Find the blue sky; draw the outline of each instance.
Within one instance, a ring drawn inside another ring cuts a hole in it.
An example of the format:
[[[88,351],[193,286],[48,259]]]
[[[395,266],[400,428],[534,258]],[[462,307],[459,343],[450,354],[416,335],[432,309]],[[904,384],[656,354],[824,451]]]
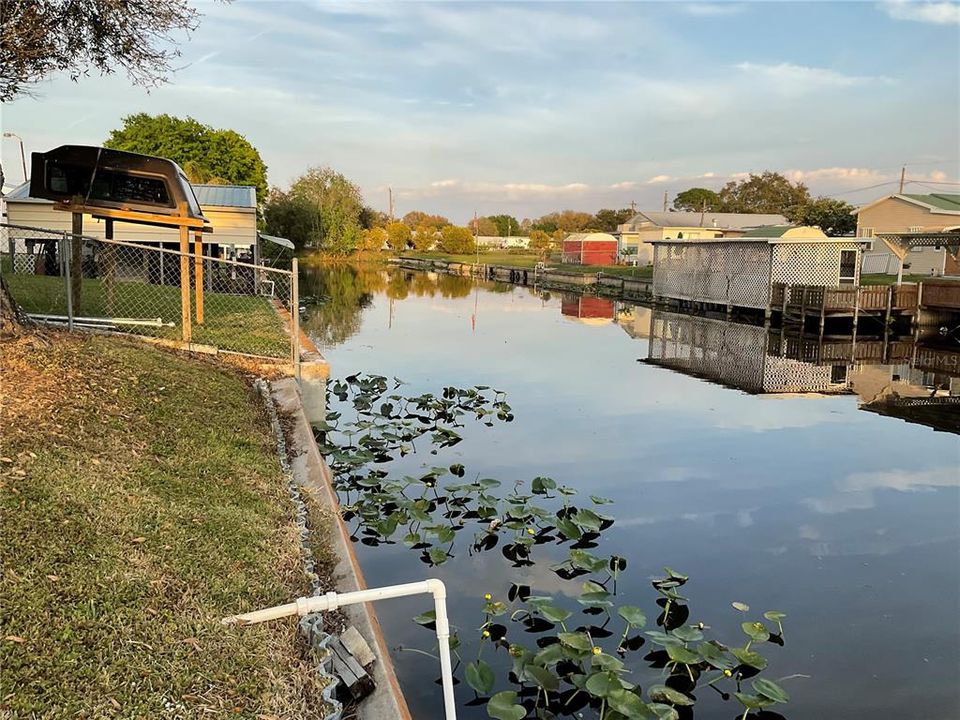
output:
[[[124,115],[140,111],[186,115],[243,133],[263,154],[271,184],[285,186],[309,165],[330,165],[360,184],[368,203],[385,210],[387,186],[393,186],[397,212],[420,209],[448,214],[454,221],[503,210],[525,218],[562,208],[590,210],[630,204],[657,209],[664,197],[694,185],[713,187],[749,171],[778,170],[807,183],[813,191],[859,203],[895,190],[893,185],[850,192],[897,179],[905,162],[913,192],[956,191],[960,174],[960,4],[948,2],[749,3],[479,2],[281,2],[238,0],[231,4],[200,3],[204,22],[183,47],[182,67],[168,85],[147,93],[119,76],[71,82],[62,76],[40,85],[38,98],[23,98],[2,108],[2,127],[23,136],[29,153],[69,142],[99,144]],[[17,145],[6,139],[1,147],[8,179],[19,179]]]

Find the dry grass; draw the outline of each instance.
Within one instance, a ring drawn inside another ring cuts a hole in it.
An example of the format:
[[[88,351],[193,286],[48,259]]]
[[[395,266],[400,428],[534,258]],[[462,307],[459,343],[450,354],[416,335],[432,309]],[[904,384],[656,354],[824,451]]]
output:
[[[283,602],[306,591],[296,524],[268,424],[246,379],[235,371],[119,338],[49,334],[45,339],[32,334],[0,344],[0,535],[3,572],[0,613],[0,713],[18,717],[205,717],[224,714],[257,719],[311,717],[320,706],[318,678],[291,622],[244,628],[222,628],[218,620],[227,614]]]

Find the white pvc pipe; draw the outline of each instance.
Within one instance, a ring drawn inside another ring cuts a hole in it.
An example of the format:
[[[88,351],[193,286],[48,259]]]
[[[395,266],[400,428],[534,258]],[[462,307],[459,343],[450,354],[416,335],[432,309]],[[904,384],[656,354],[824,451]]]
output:
[[[443,582],[436,578],[423,581],[343,593],[328,592],[324,595],[298,598],[291,603],[224,618],[221,622],[225,624],[253,624],[296,615],[302,616],[315,612],[334,610],[342,606],[420,594],[430,594],[434,597],[436,634],[438,640],[445,713],[446,720],[456,720],[456,708],[449,641],[450,631],[446,608],[446,591]]]

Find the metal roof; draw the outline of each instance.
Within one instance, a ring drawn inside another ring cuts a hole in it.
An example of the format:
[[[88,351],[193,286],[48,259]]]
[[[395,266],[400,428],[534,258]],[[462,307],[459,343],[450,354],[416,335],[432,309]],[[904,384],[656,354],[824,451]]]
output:
[[[295,246],[293,242],[286,238],[269,235],[258,232],[258,238],[261,240],[266,240],[284,248],[291,250],[295,250]]]
[[[252,186],[195,184],[193,186],[198,200],[201,206],[246,208],[255,209],[257,205],[256,198],[256,189]]]
[[[704,213],[689,211],[664,212],[660,211],[642,211],[629,220],[625,225],[639,225],[645,222],[649,222],[658,227],[697,227],[742,230],[755,227],[769,225],[782,225],[788,222],[786,218],[779,214],[751,213],[730,213],[708,212]]]
[[[942,210],[955,211],[960,211],[960,194],[933,193],[935,194],[904,194],[904,196]]]
[[[256,189],[252,186],[192,184],[198,201],[201,207],[224,207],[256,209]],[[53,201],[30,197],[29,192],[29,183],[24,183],[18,186],[3,198],[7,201],[32,202],[48,204]]]

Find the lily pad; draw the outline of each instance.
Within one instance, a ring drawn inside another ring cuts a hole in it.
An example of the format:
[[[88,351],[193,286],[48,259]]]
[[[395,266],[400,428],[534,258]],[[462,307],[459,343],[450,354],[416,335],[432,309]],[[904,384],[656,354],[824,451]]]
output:
[[[764,678],[759,678],[752,681],[752,685],[754,689],[758,694],[775,702],[782,703],[787,703],[789,700],[789,695],[783,688],[774,681]]]
[[[526,710],[523,706],[516,704],[517,694],[515,691],[504,691],[496,694],[491,698],[487,705],[487,712],[490,717],[496,720],[522,720],[527,714]]]
[[[465,678],[467,683],[477,692],[482,695],[488,694],[493,688],[495,681],[495,675],[490,665],[479,659],[466,665]]]
[[[617,612],[632,628],[640,628],[646,625],[646,619],[645,615],[639,607],[627,605],[619,607]]]
[[[695,701],[688,696],[678,691],[664,685],[653,685],[648,690],[648,695],[650,699],[656,702],[665,703],[682,706],[688,706],[693,705]]]

